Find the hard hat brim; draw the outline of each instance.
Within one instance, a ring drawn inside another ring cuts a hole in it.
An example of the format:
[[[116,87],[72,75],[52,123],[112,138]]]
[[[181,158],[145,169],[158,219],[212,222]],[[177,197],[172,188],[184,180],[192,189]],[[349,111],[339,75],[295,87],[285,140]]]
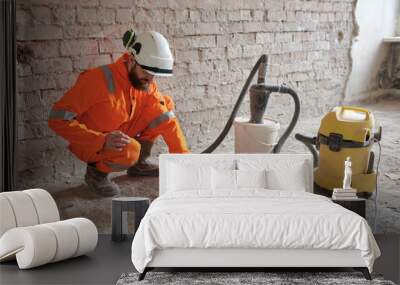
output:
[[[173,73],[172,69],[162,69],[154,67],[150,67],[145,65],[140,64],[138,65],[148,73],[155,76],[168,77],[173,75]]]
[[[146,72],[152,75],[159,77],[169,77],[173,76],[173,73],[158,73],[146,70]]]

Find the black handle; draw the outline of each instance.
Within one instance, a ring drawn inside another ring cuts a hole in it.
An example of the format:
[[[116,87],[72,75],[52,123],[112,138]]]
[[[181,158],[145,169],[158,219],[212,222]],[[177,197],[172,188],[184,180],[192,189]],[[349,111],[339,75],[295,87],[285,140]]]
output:
[[[296,135],[295,133],[295,138],[299,141],[305,144],[305,146],[309,149],[313,156],[314,167],[317,167],[319,163],[319,157],[317,152],[313,145],[316,145],[316,137],[308,137],[297,133]]]

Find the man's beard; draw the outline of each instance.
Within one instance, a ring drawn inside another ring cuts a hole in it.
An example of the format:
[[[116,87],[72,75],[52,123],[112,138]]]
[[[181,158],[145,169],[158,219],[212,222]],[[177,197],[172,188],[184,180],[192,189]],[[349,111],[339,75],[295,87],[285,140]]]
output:
[[[136,74],[135,70],[133,68],[129,73],[129,79],[132,85],[137,89],[147,91],[148,89],[149,83],[145,81],[139,79],[139,78]]]

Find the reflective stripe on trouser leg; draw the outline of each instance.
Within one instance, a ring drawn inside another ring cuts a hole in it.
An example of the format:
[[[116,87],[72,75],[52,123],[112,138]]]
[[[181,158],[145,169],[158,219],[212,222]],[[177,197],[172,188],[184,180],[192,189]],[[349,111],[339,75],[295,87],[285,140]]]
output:
[[[107,65],[102,65],[104,66],[100,66],[100,68],[102,71],[104,75],[107,85],[108,90],[110,93],[114,93],[115,91],[115,86],[112,72],[109,66]]]
[[[69,121],[74,119],[77,115],[76,113],[66,110],[61,109],[57,110],[53,109],[50,111],[49,118],[50,119],[56,119],[65,120]]]
[[[148,125],[148,129],[151,129],[156,127],[162,123],[169,120],[169,119],[174,118],[175,118],[175,114],[171,111],[170,111],[162,114],[158,117],[149,123],[151,124]]]
[[[130,143],[125,146],[122,151],[110,150],[104,151],[102,155],[102,159],[96,163],[96,168],[101,171],[106,173],[111,172],[116,172],[123,171],[127,169],[131,166],[135,164],[138,160],[140,152],[140,144],[136,140],[132,139]]]

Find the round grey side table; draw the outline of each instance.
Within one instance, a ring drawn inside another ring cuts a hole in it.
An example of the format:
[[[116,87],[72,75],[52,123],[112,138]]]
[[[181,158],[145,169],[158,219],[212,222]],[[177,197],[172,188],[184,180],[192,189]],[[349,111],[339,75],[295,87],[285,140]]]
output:
[[[136,232],[138,227],[148,208],[150,204],[150,199],[143,197],[118,197],[112,199],[112,213],[111,217],[112,221],[112,241],[123,241],[126,237],[128,230],[127,216],[127,212],[133,211],[135,216],[134,231],[134,235]]]

